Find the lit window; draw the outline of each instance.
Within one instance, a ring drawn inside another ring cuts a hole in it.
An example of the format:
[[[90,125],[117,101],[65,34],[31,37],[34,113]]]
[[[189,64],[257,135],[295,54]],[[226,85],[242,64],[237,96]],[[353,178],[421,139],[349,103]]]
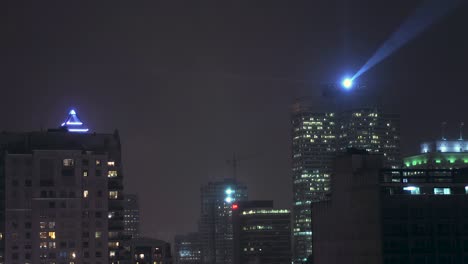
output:
[[[115,166],[115,162],[113,161],[108,161],[107,164],[109,166]]]
[[[95,238],[101,238],[102,234],[102,232],[98,231],[96,231],[95,234]]]
[[[56,242],[50,242],[48,243],[49,247],[50,248],[56,248]]]
[[[71,253],[71,258],[74,259],[76,258],[76,253],[74,252]]]
[[[419,187],[411,186],[406,186],[408,187],[404,187],[403,190],[407,192],[409,192],[409,194],[414,195],[419,195],[420,193],[420,189]]]
[[[119,242],[109,242],[108,245],[109,248],[118,248],[120,244]]]
[[[109,170],[111,171],[108,171],[108,177],[110,178],[117,177],[118,176],[117,171],[113,170]]]
[[[40,222],[40,229],[45,229],[47,224],[46,222]]]
[[[40,242],[40,248],[42,249],[47,248],[48,243],[46,242]]]
[[[41,232],[39,233],[40,239],[47,239],[47,232]]]
[[[141,253],[140,255],[139,253],[139,258],[142,259],[146,258],[145,257],[145,255]]]
[[[97,166],[100,166],[101,164],[101,160],[96,159],[95,163],[96,163]]]
[[[450,188],[434,188],[434,194],[437,195],[450,195],[451,193],[451,192]]]
[[[109,191],[109,199],[118,199],[118,191]]]
[[[110,252],[109,250],[109,257],[115,257],[116,255],[115,251],[111,250]]]
[[[88,197],[89,193],[89,191],[88,190],[84,190],[83,193],[83,197],[86,198]]]
[[[63,159],[63,166],[66,167],[74,166],[74,160],[72,159]]]
[[[56,233],[54,232],[48,232],[48,237],[53,240],[55,240],[56,236]]]
[[[87,177],[88,176],[88,172],[89,171],[85,170],[83,172],[83,177]]]
[[[49,222],[49,228],[51,229],[55,228],[55,222]]]

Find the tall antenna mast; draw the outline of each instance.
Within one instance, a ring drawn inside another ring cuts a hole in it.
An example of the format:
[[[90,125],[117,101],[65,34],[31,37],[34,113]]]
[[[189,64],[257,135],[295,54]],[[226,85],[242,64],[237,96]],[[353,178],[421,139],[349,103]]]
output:
[[[445,128],[447,123],[446,122],[442,122],[441,126],[442,132],[442,140],[446,140],[445,135]]]
[[[232,175],[234,180],[237,180],[237,168],[239,164],[239,162],[238,158],[237,158],[235,153],[233,153],[233,155],[232,160],[227,160],[227,163],[231,165],[232,167],[232,173],[233,173]]]
[[[460,136],[459,140],[463,140],[463,130],[464,122],[461,122],[460,125]]]

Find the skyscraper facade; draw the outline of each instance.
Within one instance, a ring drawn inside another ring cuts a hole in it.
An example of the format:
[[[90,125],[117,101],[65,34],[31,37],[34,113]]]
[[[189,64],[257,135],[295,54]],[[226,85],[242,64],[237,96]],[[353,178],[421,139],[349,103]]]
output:
[[[124,211],[124,232],[125,236],[132,238],[138,238],[140,235],[140,214],[138,198],[137,194],[125,194]]]
[[[365,150],[369,153],[384,154],[384,166],[392,168],[398,168],[401,166],[400,147],[400,119],[398,114],[385,113],[381,109],[375,108],[358,108],[356,109],[339,112],[337,121],[339,125],[338,134],[338,148],[341,153],[345,152],[347,148],[355,148]]]
[[[124,260],[122,243],[123,233],[122,180],[120,142],[118,133],[110,134],[90,134],[78,117],[73,109],[60,129],[52,129],[46,132],[4,133],[0,134],[0,178],[3,195],[0,237],[1,263],[116,263]]]
[[[336,115],[332,112],[316,112],[310,109],[297,105],[292,117],[292,166],[293,188],[293,240],[295,261],[299,263],[312,254],[312,242],[310,222],[311,209],[310,208],[311,202],[321,200],[330,189],[329,184],[329,180],[331,172],[331,164],[336,151]]]
[[[233,236],[232,213],[232,203],[239,201],[247,200],[247,188],[244,184],[240,183],[234,179],[226,179],[222,181],[211,182],[201,188],[201,216],[199,224],[199,232],[202,249],[202,263],[217,264],[228,264],[233,263]]]
[[[330,185],[330,176],[332,172],[332,163],[337,154],[345,151],[349,148],[363,149],[371,153],[382,153],[385,157],[385,164],[390,167],[398,167],[400,162],[399,133],[399,115],[388,114],[377,108],[365,107],[348,110],[332,111],[318,111],[308,101],[295,103],[292,112],[292,167],[293,189],[293,234],[294,262],[299,263],[305,262],[312,253],[311,206],[313,202],[324,200],[331,190]]]

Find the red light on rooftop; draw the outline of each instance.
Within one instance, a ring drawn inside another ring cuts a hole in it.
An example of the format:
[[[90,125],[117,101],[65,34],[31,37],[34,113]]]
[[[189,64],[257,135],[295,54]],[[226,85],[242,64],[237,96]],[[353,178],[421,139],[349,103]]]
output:
[[[235,209],[233,210],[238,209],[238,205],[237,204],[233,204],[232,207],[232,209]]]

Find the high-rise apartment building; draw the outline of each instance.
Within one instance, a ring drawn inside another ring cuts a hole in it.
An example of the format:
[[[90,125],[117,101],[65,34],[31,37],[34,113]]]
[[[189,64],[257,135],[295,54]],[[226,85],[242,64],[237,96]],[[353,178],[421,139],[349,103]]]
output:
[[[201,188],[201,216],[199,224],[199,232],[202,249],[202,263],[217,264],[229,264],[233,263],[233,236],[232,213],[232,203],[239,201],[247,200],[247,188],[244,184],[240,183],[234,179],[226,179],[222,181],[211,182]]]
[[[290,210],[284,209],[273,209],[273,201],[245,201],[232,204],[233,212],[234,246],[234,264],[253,263],[267,263],[290,264],[292,255],[291,252],[291,225]]]
[[[308,101],[300,101],[293,105],[292,118],[292,167],[293,189],[293,234],[294,262],[299,263],[305,262],[312,253],[312,234],[310,222],[311,210],[311,203],[325,199],[330,192],[330,176],[332,172],[332,163],[337,154],[345,151],[350,148],[364,149],[371,153],[379,153],[385,155],[385,164],[390,167],[398,167],[400,163],[399,140],[399,115],[388,114],[379,109],[370,107],[353,108],[349,110],[331,111],[323,111],[315,109]]]
[[[124,209],[124,234],[131,238],[138,238],[140,235],[140,214],[138,198],[137,194],[125,194]]]
[[[374,155],[359,153],[351,153],[337,159],[332,179],[333,190],[330,199],[312,204],[313,249],[314,247],[313,263],[339,264],[343,263],[358,264],[364,263],[383,264],[406,263],[468,263],[468,198],[468,170],[461,169],[384,169],[382,155]]]
[[[202,247],[199,234],[197,233],[191,233],[184,235],[177,235],[175,238],[175,256],[176,264],[200,264],[202,259]]]
[[[117,263],[122,260],[123,218],[123,194],[120,142],[118,133],[110,134],[87,133],[87,130],[72,109],[67,119],[59,129],[52,129],[46,132],[6,133],[0,134],[0,172],[2,208],[0,218],[0,263],[14,264],[19,263],[73,263],[77,264],[98,263]]]

